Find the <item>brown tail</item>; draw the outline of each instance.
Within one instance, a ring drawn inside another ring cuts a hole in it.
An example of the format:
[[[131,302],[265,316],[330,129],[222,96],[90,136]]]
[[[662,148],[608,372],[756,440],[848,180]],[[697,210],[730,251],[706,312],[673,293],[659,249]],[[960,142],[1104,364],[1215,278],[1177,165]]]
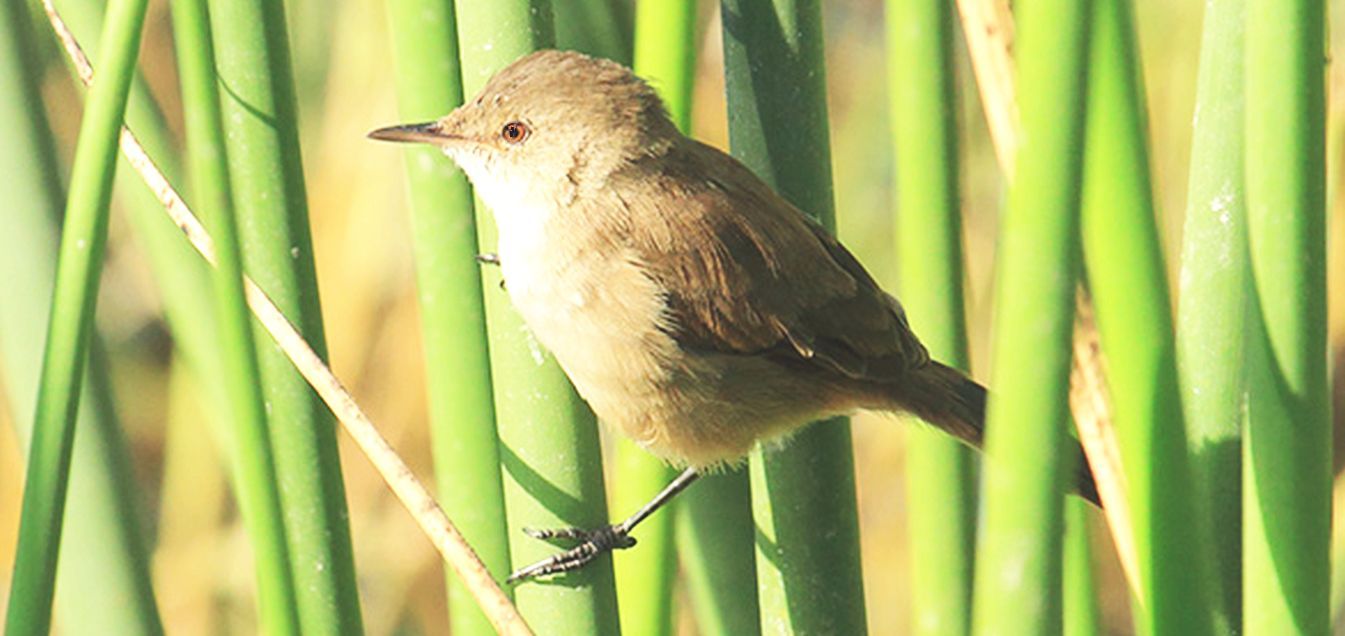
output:
[[[959,371],[935,361],[932,361],[901,383],[898,401],[902,407],[979,450],[983,445],[987,392],[985,388]],[[1076,494],[1101,508],[1101,503],[1094,478],[1086,457],[1077,442],[1072,442],[1076,448],[1077,462]]]

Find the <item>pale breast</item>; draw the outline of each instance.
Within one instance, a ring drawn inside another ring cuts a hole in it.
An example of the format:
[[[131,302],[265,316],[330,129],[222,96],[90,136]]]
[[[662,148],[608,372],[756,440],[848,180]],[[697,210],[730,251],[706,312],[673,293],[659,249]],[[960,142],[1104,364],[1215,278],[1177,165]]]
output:
[[[602,420],[626,429],[633,412],[650,408],[646,403],[667,381],[679,353],[672,339],[659,327],[665,310],[661,290],[624,254],[581,246],[552,233],[544,240],[525,243],[528,237],[502,231],[499,246],[502,271],[511,300],[540,344],[552,353],[578,390]],[[638,431],[625,430],[638,439]]]

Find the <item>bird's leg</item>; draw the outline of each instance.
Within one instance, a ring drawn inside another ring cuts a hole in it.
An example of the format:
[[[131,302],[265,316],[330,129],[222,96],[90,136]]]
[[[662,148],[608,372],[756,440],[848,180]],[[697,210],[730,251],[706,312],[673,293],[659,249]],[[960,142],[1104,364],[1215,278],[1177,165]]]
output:
[[[571,549],[515,571],[507,579],[507,583],[574,570],[582,567],[600,555],[613,550],[631,548],[637,541],[629,534],[636,526],[697,480],[701,475],[693,468],[687,468],[644,506],[620,523],[591,530],[576,528],[545,530],[524,529],[525,533],[537,539],[563,539],[579,541],[578,545]]]

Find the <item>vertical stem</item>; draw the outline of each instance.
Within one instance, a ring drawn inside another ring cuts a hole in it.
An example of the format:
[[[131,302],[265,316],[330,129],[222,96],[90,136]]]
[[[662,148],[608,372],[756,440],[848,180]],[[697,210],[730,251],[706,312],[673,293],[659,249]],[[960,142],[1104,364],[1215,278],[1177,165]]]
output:
[[[1141,77],[1129,0],[1097,0],[1094,11],[1088,89],[1084,200],[1081,225],[1084,253],[1102,347],[1107,357],[1108,383],[1126,476],[1140,582],[1137,622],[1142,633],[1206,634],[1211,630],[1209,612],[1192,610],[1207,607],[1202,581],[1208,568],[1198,530],[1202,526],[1191,501],[1182,414],[1175,364],[1175,349],[1168,287],[1152,202]]]
[[[435,467],[440,503],[494,575],[501,579],[508,574],[510,560],[484,312],[482,282],[473,256],[478,252],[471,190],[465,178],[437,148],[413,146],[404,149],[412,204],[417,275]],[[399,111],[406,121],[422,121],[441,116],[464,101],[453,0],[397,0],[388,3],[396,69]],[[448,580],[451,633],[463,635],[494,633],[491,626],[458,579],[450,574]]]
[[[521,528],[596,527],[608,523],[598,435],[592,414],[574,391],[556,362],[535,342],[500,286],[501,277],[497,267],[485,267],[482,274],[506,506],[509,520],[510,551],[515,567],[529,564],[555,553],[556,547],[524,535]],[[498,0],[494,2],[466,2],[456,5],[465,94],[477,93],[491,75],[519,57],[553,42],[550,3],[546,0]],[[532,625],[544,625],[555,633],[613,634],[619,631],[611,560],[604,556],[578,571],[550,583],[525,582],[514,589],[517,606]],[[478,242],[489,251],[496,243],[497,229],[485,207],[477,204]]]
[[[0,280],[8,281],[4,301],[0,303],[0,373],[5,379],[12,417],[22,449],[29,446],[42,352],[41,348],[56,266],[57,226],[63,200],[58,162],[40,97],[38,76],[44,69],[34,40],[28,8],[23,0],[0,0],[0,120],[10,124],[0,144],[0,192],[6,192],[6,231],[0,234]],[[88,633],[101,629],[128,634],[153,634],[162,632],[150,579],[134,478],[130,471],[124,440],[112,401],[112,393],[95,334],[84,382],[88,385],[77,416],[64,528],[59,549],[64,556],[58,563],[57,620],[70,633]],[[104,593],[108,588],[122,591],[115,596]]]
[[[802,430],[785,448],[753,452],[750,469],[757,534],[757,574],[763,633],[864,633],[865,621],[851,442],[848,420],[840,418]],[[833,228],[834,223],[820,4],[815,0],[730,0],[722,3],[731,152],[788,200]]]
[[[1095,636],[1102,633],[1100,609],[1094,576],[1088,519],[1089,503],[1074,497],[1066,502],[1065,513],[1065,533],[1063,587],[1064,591],[1063,606],[1064,610],[1063,631],[1064,636]]]
[[[1061,562],[1063,498],[1075,459],[1066,453],[1067,402],[1074,291],[1078,209],[1080,201],[1088,31],[1091,3],[1087,0],[1019,0],[1018,6],[1018,93],[1023,133],[1001,234],[991,398],[988,406],[984,491],[984,525],[978,542],[974,605],[974,628],[977,634],[1049,634],[1061,631]]]
[[[283,3],[263,0],[209,0],[231,179],[242,240],[245,269],[320,354],[326,356],[298,139],[298,128]],[[362,623],[335,431],[323,405],[267,334],[257,336],[262,385],[271,420],[280,424],[271,429],[276,471],[280,482],[289,554],[297,595],[297,608],[301,630],[307,633],[358,633]]]
[[[687,593],[694,612],[699,633],[709,636],[751,636],[761,632],[755,562],[751,491],[747,471],[740,470],[730,473],[706,475],[683,496],[677,518],[677,538],[679,555],[684,573]]]
[[[899,260],[900,290],[912,327],[937,359],[964,370],[969,370],[964,313],[956,106],[952,60],[953,36],[952,5],[944,0],[888,0],[887,7],[888,84],[893,135],[897,189],[896,243]],[[913,634],[967,634],[970,629],[975,491],[971,450],[933,428],[912,426],[907,436],[907,497],[909,504]]]
[[[258,382],[258,364],[250,327],[250,314],[244,298],[241,261],[233,211],[218,91],[214,76],[215,61],[205,0],[176,0],[173,5],[174,37],[177,49],[193,189],[196,195],[196,207],[213,238],[217,250],[214,287],[219,330],[219,368],[229,396],[226,406],[233,436],[235,490],[253,547],[261,623],[268,634],[295,634],[299,632],[296,598],[285,538],[284,520],[269,438],[265,407]]]
[[[603,57],[629,65],[632,59],[632,20],[628,2],[621,0],[552,0],[554,17],[555,43],[557,48],[579,51],[589,55]],[[675,25],[664,26],[672,32]],[[643,3],[636,3],[638,8],[643,10]]]
[[[1246,58],[1246,160],[1248,235],[1252,280],[1248,360],[1248,426],[1243,449],[1243,597],[1244,627],[1247,634],[1327,633],[1329,629],[1329,539],[1331,519],[1331,440],[1326,371],[1325,208],[1324,203],[1325,3],[1318,0],[1249,0],[1247,5]]]
[[[692,102],[694,88],[696,43],[696,0],[644,0],[637,5],[635,38],[634,69],[636,73],[650,82],[658,91],[674,123],[685,133],[690,133]]]
[[[1214,564],[1211,592],[1216,631],[1226,634],[1241,632],[1241,505],[1241,431],[1245,402],[1244,362],[1247,265],[1244,178],[1244,0],[1212,0],[1206,4],[1194,120],[1185,226],[1183,237],[1177,334],[1177,351],[1196,507],[1210,536],[1208,559]]]
[[[146,7],[146,0],[116,0],[110,5],[101,54],[104,68],[100,82],[93,88],[81,126],[66,209],[26,476],[17,548],[6,622],[6,635],[48,633],[76,419],[107,233],[108,213],[119,134],[134,69]]]
[[[684,495],[644,523],[635,532],[641,549],[623,551],[613,556],[622,631],[630,634],[667,635],[673,633],[673,585],[676,574],[676,557],[673,540],[674,523],[688,494]],[[637,4],[634,71],[658,90],[675,124],[684,132],[689,131],[694,72],[696,3],[692,0],[646,0]],[[615,440],[614,477],[610,486],[613,511],[620,516],[636,510],[661,490],[677,474],[674,470],[627,439],[621,437]]]
[[[135,239],[146,255],[162,301],[162,310],[176,349],[187,363],[188,370],[202,387],[209,402],[208,414],[220,418],[226,396],[220,383],[208,380],[214,375],[215,322],[210,297],[209,267],[182,238],[182,233],[164,213],[158,198],[122,157],[113,192],[127,211]],[[171,182],[179,182],[178,149],[143,78],[137,74],[132,81],[125,116],[125,124],[136,132],[137,137]],[[98,0],[65,0],[60,4],[66,9],[62,15],[87,53],[97,49],[104,5]],[[101,66],[101,57],[91,58],[96,70]]]

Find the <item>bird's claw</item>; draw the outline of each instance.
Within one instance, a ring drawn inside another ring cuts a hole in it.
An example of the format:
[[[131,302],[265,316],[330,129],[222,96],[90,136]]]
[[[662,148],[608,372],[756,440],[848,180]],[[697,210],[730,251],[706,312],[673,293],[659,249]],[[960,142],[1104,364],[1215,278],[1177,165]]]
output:
[[[579,542],[575,547],[515,571],[507,578],[507,583],[514,583],[522,580],[552,575],[579,569],[601,555],[619,549],[626,549],[636,545],[636,539],[630,535],[628,530],[619,525],[611,525],[591,530],[576,528],[548,529],[524,529],[525,533],[534,538],[544,540],[560,539]]]
[[[488,252],[486,253],[480,253],[475,255],[474,258],[478,263],[485,265],[500,265],[500,259],[497,253]]]

